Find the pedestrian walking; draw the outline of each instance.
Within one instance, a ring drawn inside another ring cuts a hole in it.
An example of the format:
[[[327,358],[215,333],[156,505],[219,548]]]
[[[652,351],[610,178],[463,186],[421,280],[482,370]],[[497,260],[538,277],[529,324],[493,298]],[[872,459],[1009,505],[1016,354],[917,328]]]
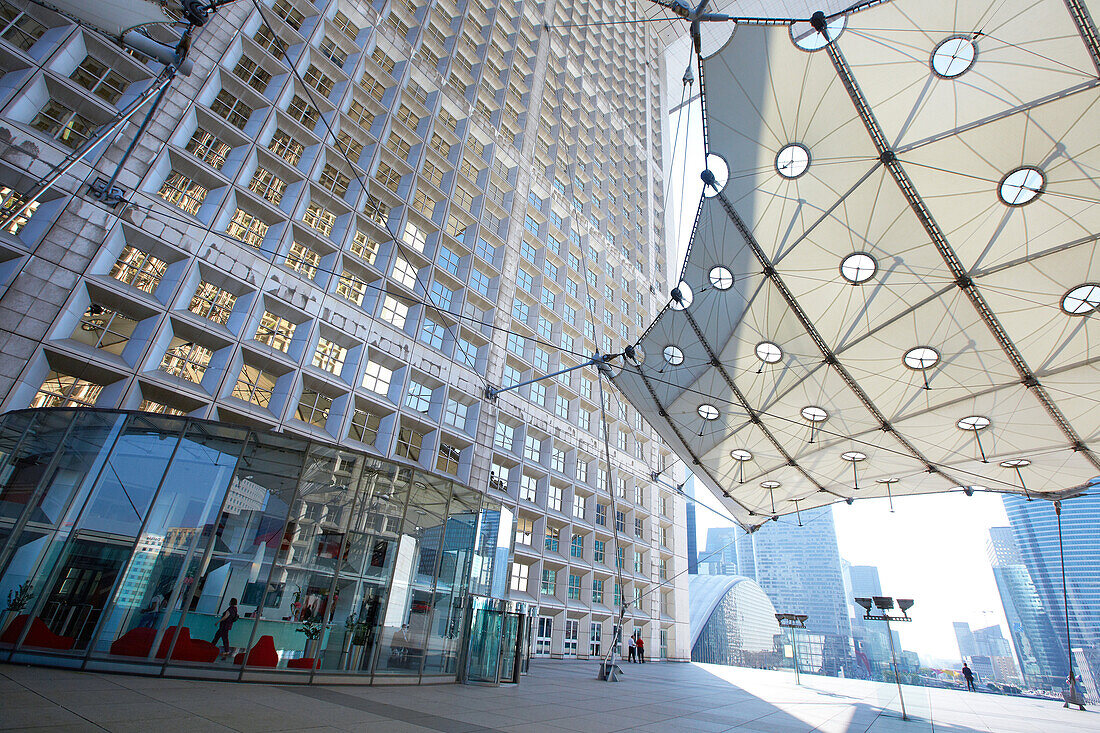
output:
[[[230,653],[229,634],[232,626],[239,617],[236,598],[231,598],[229,605],[221,615],[216,633],[211,642],[216,644],[220,638],[222,642],[223,655],[227,655]]]
[[[636,647],[635,638],[632,634],[628,639],[628,662],[636,662]]]
[[[964,663],[961,670],[967,684],[967,691],[974,691],[974,675],[972,671],[964,661]]]
[[[644,648],[644,641],[639,633],[635,643],[636,648],[636,652],[638,659],[639,663],[645,663]]]

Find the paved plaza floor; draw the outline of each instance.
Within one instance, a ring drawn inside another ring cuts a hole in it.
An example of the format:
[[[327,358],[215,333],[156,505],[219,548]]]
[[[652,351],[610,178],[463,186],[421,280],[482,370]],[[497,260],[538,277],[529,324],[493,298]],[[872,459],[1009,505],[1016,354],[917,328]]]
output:
[[[789,733],[805,731],[879,733],[1079,733],[1100,730],[1100,712],[1068,710],[1055,702],[907,686],[904,699],[912,720],[903,723],[898,714],[896,687],[878,683],[805,676],[797,687],[790,673],[690,664],[624,665],[625,675],[619,683],[597,682],[594,662],[536,661],[521,685],[501,688],[449,685],[414,687],[313,687],[223,683],[76,672],[0,664],[0,729],[46,731],[293,731],[297,732],[356,731],[474,733],[478,731],[550,732],[673,731],[751,731]]]

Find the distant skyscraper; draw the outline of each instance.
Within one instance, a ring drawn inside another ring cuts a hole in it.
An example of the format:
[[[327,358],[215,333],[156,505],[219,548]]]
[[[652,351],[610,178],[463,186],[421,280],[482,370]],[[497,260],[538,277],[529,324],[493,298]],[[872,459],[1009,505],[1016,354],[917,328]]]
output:
[[[840,667],[849,665],[851,660],[851,631],[831,506],[801,513],[802,526],[789,522],[769,522],[751,535],[740,534],[737,545],[739,574],[754,578],[772,600],[778,612],[806,613],[809,617],[807,628],[826,636],[825,673],[834,674]]]
[[[1072,647],[1089,650],[1100,647],[1100,533],[1096,530],[1100,521],[1100,496],[1086,496],[1063,502],[1062,509],[1063,542]],[[1056,513],[1048,502],[1028,502],[1023,498],[1005,495],[1003,500],[1016,544],[1063,649],[1067,646],[1065,622],[1066,605],[1064,601]]]
[[[689,498],[686,504],[685,514],[687,537],[687,559],[688,573],[692,575],[698,574],[698,563],[697,530],[694,483],[694,477],[689,474],[685,484],[685,492]]]
[[[960,655],[964,659],[978,654],[978,647],[973,633],[970,628],[968,623],[964,622],[953,622],[956,637]]]
[[[1064,648],[1052,625],[1053,620],[1045,609],[1017,546],[1011,529],[1007,527],[994,527],[989,530],[988,554],[1001,599],[1017,659],[1025,684],[1030,687],[1047,687],[1058,684],[1067,674]]]
[[[738,568],[737,546],[738,536],[744,532],[738,527],[708,528],[706,547],[703,554],[702,562],[708,564],[711,574],[737,574]]]

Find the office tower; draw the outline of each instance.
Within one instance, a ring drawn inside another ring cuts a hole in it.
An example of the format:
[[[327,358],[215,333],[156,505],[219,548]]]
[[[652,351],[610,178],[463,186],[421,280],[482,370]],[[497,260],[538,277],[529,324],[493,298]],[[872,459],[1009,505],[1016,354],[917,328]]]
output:
[[[698,563],[699,557],[698,550],[696,514],[694,483],[694,477],[689,475],[685,484],[685,492],[688,497],[685,508],[686,524],[687,568],[689,574],[693,575],[698,574]]]
[[[1067,660],[1053,625],[1058,619],[1052,617],[1045,609],[1017,546],[1010,527],[994,527],[989,529],[988,554],[1009,629],[1019,668],[1028,687],[1057,687],[1067,674]]]
[[[1012,651],[1008,642],[1004,637],[1000,624],[975,630],[973,636],[980,654],[989,658],[994,670],[994,678],[1000,682],[1015,681],[1019,680],[1019,674],[1012,660]]]
[[[738,536],[745,533],[739,527],[726,527],[714,528],[708,528],[706,547],[703,554],[703,563],[708,566],[710,575],[734,575],[738,574],[737,542]]]
[[[961,658],[967,658],[979,654],[977,642],[971,629],[968,622],[953,622],[953,625]]]
[[[824,507],[801,513],[801,526],[789,518],[767,523],[751,535],[741,532],[737,545],[739,574],[753,579],[764,589],[779,613],[803,613],[808,615],[807,628],[825,636],[823,673],[836,675],[842,667],[851,675],[851,630],[833,518],[832,507]]]
[[[406,0],[372,4],[339,0],[264,0],[226,4],[196,34],[190,52],[194,71],[176,78],[117,178],[121,200],[107,203],[89,194],[88,183],[110,177],[142,114],[108,148],[77,167],[0,236],[0,408],[88,406],[188,415],[339,444],[450,478],[504,503],[516,516],[510,594],[537,606],[537,652],[580,657],[605,651],[621,598],[630,606],[626,628],[645,634],[653,657],[688,658],[684,501],[649,480],[671,456],[637,412],[602,385],[613,471],[604,466],[600,383],[590,367],[486,399],[486,391],[578,365],[594,352],[614,353],[635,340],[667,298],[663,208],[661,87],[657,39],[645,25],[576,25],[635,17],[634,4]],[[7,209],[23,200],[43,174],[152,83],[160,68],[39,5],[2,1],[2,125],[9,136],[0,170]]]
[[[1083,650],[1091,659],[1100,654],[1100,537],[1096,530],[1100,517],[1100,496],[1084,496],[1062,502],[1062,520],[1066,589],[1064,597],[1057,517],[1053,506],[1047,502],[1029,502],[1024,499],[1005,495],[1003,501],[1015,542],[1059,643],[1063,657],[1067,651],[1066,627],[1067,605],[1063,598],[1068,596],[1068,613],[1072,647]]]

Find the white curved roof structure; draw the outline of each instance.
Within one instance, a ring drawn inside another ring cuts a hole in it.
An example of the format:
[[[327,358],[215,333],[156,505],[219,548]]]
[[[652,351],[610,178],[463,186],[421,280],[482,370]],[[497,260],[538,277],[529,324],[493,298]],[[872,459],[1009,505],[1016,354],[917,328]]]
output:
[[[1034,494],[1062,491],[1100,474],[1100,370],[1100,260],[1095,252],[1100,225],[1100,45],[1094,20],[1100,4],[1090,0],[897,0],[829,19],[823,33],[804,23],[782,26],[740,24],[722,50],[700,61],[708,164],[718,188],[706,187],[678,293],[636,345],[641,355],[614,377],[617,385],[699,478],[748,529],[774,516],[841,500],[964,489]]]
[[[754,580],[743,576],[729,575],[703,575],[691,574],[689,578],[690,641],[689,648],[694,648],[703,629],[718,606],[730,590],[738,586],[747,587],[746,594],[751,600],[749,608],[738,609],[743,615],[756,611],[763,611],[758,618],[752,618],[751,622],[755,626],[778,632],[778,622],[774,619],[775,609],[767,595]],[[759,628],[741,630],[750,633],[754,631],[759,632]]]

